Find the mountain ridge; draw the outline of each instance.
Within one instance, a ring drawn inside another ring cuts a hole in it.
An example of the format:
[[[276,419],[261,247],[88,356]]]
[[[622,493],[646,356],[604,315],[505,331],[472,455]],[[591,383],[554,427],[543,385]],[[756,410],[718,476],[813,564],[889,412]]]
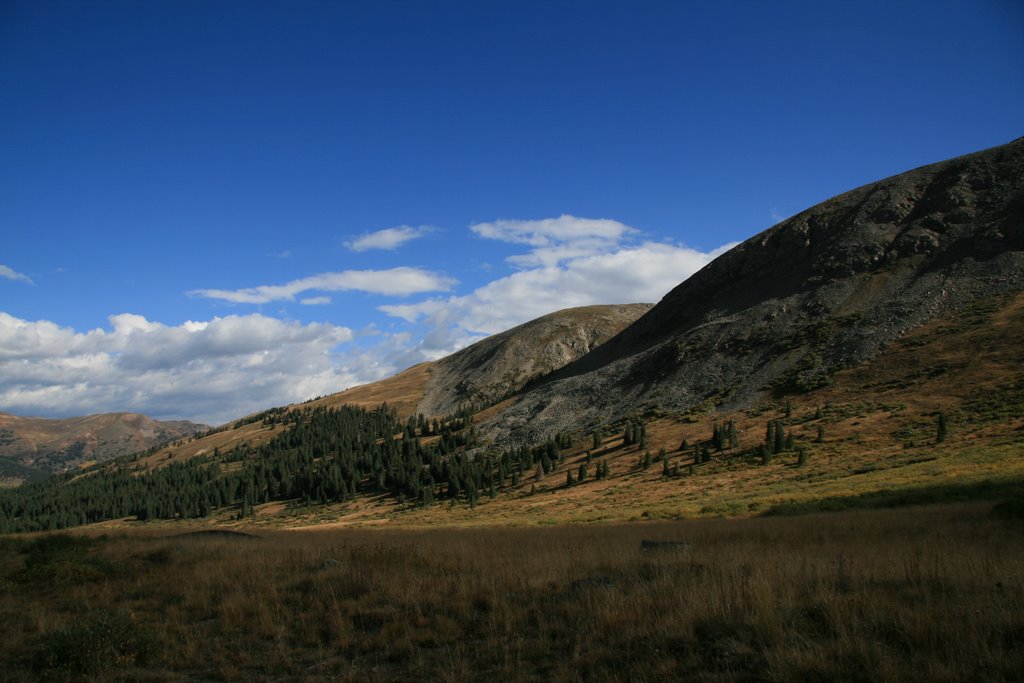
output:
[[[639,402],[656,403],[665,409],[685,411],[707,400],[732,409],[751,404],[766,395],[798,391],[825,385],[834,372],[869,358],[883,346],[939,314],[987,295],[1024,289],[1024,137],[1011,143],[916,169],[856,188],[798,213],[728,251],[673,289],[638,321],[593,352],[546,377],[488,425],[486,431],[501,444],[526,430],[529,438],[567,429],[586,430],[622,415]]]

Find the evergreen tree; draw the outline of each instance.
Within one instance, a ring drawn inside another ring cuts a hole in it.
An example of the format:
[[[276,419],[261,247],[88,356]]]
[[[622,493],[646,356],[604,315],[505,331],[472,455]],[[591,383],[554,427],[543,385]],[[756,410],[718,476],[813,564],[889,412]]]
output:
[[[945,413],[939,412],[937,418],[937,423],[936,442],[940,443],[944,442],[948,434],[948,422]]]
[[[738,435],[734,420],[729,420],[728,425],[728,435],[727,437],[730,449],[734,449],[738,447],[739,443]]]

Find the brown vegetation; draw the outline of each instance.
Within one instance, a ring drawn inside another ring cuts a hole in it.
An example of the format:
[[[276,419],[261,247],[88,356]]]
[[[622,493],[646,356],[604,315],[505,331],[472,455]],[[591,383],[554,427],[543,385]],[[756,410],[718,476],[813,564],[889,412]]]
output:
[[[0,614],[8,632],[0,661],[8,681],[85,677],[100,680],[602,680],[615,681],[708,680],[1015,680],[1024,666],[1024,552],[1019,521],[993,520],[987,503],[884,511],[855,511],[799,517],[515,529],[270,532],[256,538],[230,535],[159,536],[141,531],[116,537],[49,537],[0,541]],[[642,549],[643,540],[687,542]]]

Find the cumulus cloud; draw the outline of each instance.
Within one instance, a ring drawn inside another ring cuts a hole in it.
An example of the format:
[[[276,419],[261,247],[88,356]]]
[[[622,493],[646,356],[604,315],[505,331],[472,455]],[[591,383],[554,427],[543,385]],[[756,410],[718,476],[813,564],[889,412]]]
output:
[[[26,275],[18,272],[5,265],[0,264],[0,277],[15,281],[20,281],[29,284],[34,284],[33,280]]]
[[[211,289],[201,289],[188,292],[189,296],[218,299],[235,303],[261,304],[281,300],[294,300],[297,295],[309,291],[333,292],[342,291],[360,291],[377,294],[392,295],[403,295],[450,290],[457,282],[449,277],[419,268],[409,267],[398,267],[385,270],[351,270],[319,274],[289,282],[283,285],[265,285],[235,290]]]
[[[405,243],[424,236],[431,230],[428,226],[413,227],[407,225],[403,225],[365,234],[351,241],[345,242],[345,246],[356,253],[374,249],[393,250]]]
[[[359,383],[376,380],[395,369],[382,361],[371,365],[362,357],[355,364],[336,348],[354,337],[350,329],[327,323],[301,324],[258,315],[216,317],[208,321],[190,321],[172,327],[132,314],[111,315],[109,328],[80,332],[45,320],[28,321],[0,312],[0,409],[22,414],[65,415],[128,410],[165,418],[184,418],[216,424],[257,410],[335,392]]]
[[[300,304],[305,305],[326,305],[332,302],[331,298],[327,296],[320,296],[314,297],[304,298],[300,300]]]

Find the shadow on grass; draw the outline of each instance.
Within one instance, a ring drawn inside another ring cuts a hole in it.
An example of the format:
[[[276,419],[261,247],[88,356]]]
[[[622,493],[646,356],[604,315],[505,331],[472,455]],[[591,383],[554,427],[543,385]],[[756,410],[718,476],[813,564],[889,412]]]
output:
[[[764,512],[762,516],[783,516],[852,509],[890,508],[914,505],[1010,499],[1024,498],[1024,480],[993,482],[988,480],[973,484],[952,484],[881,491],[802,502],[781,503]]]

